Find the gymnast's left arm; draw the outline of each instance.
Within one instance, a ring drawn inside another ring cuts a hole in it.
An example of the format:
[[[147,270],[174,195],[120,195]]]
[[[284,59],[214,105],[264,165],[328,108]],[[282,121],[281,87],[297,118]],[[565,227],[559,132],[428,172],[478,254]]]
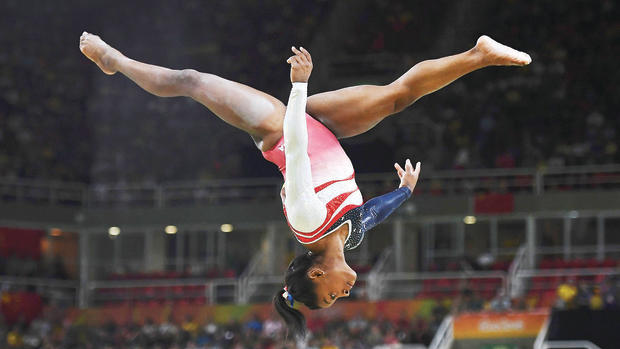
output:
[[[366,202],[362,207],[362,224],[366,232],[386,219],[391,214],[403,203],[410,197],[417,183],[420,171],[421,162],[417,162],[415,169],[413,167],[409,159],[407,159],[405,165],[405,170],[397,163],[394,165],[401,182],[398,189],[386,194],[374,198]]]

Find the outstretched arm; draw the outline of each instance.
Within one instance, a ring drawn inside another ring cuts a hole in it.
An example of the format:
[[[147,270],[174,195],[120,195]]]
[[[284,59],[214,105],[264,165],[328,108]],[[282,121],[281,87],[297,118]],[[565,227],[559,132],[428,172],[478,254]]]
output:
[[[305,49],[298,50],[293,47],[294,56],[290,57],[287,61],[291,66],[291,77],[292,87],[283,124],[284,149],[286,158],[285,199],[286,214],[289,222],[294,229],[303,232],[311,232],[322,224],[327,214],[327,210],[316,194],[313,186],[310,161],[307,150],[308,146],[308,138],[305,111],[307,98],[307,84],[312,68],[312,63],[310,55]]]
[[[401,180],[399,188],[391,192],[374,198],[366,202],[362,207],[362,223],[365,230],[369,230],[383,221],[399,207],[403,203],[410,197],[417,183],[420,171],[420,162],[417,163],[415,169],[408,158],[405,164],[405,170],[396,163],[395,166],[397,173]]]

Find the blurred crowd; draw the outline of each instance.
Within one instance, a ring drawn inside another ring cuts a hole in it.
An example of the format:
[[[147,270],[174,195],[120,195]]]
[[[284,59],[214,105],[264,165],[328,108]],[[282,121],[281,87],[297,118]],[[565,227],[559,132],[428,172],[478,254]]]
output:
[[[0,9],[20,20],[0,22],[0,30],[13,34],[0,36],[0,139],[0,177],[34,178],[95,183],[149,183],[176,180],[196,180],[214,178],[277,176],[276,168],[262,160],[248,136],[224,125],[199,105],[187,99],[160,99],[149,96],[124,79],[105,77],[77,51],[77,40],[82,30],[89,29],[135,58],[175,68],[194,68],[254,86],[281,99],[286,98],[288,73],[283,61],[292,42],[312,48],[314,37],[330,19],[330,10],[336,7],[327,1],[304,2],[279,0],[212,3],[188,0],[176,7],[163,1],[135,1],[121,9],[109,4],[43,4],[35,12],[17,0],[8,0],[1,3]],[[361,56],[378,53],[391,55],[411,66],[420,60],[466,48],[480,32],[529,52],[535,61],[530,67],[519,69],[488,69],[478,72],[421,101],[408,111],[411,117],[391,118],[368,140],[346,146],[359,172],[384,172],[390,168],[384,164],[414,154],[430,168],[440,169],[534,167],[620,163],[617,138],[620,127],[618,89],[613,44],[618,38],[617,3],[611,0],[558,2],[481,1],[456,9],[451,2],[391,1],[367,1],[356,3],[347,33],[333,37],[346,37],[333,55]],[[476,15],[475,22],[464,27],[455,10]],[[455,44],[451,48],[439,47],[445,32],[455,27],[449,36]],[[387,161],[364,161],[375,152]],[[350,72],[351,79],[368,73],[363,70]],[[219,34],[235,32],[232,39]]]
[[[574,278],[569,278],[558,286],[556,292],[557,297],[553,307],[559,309],[569,309],[582,308],[594,310],[611,309],[617,309],[620,305],[617,300],[620,298],[620,278],[616,277],[607,277],[604,281],[597,283],[587,282],[583,280],[578,281]]]
[[[131,322],[121,325],[111,321],[101,325],[88,325],[82,320],[71,320],[58,310],[49,309],[29,324],[22,322],[9,326],[0,318],[0,336],[2,348],[86,348],[266,348],[302,348],[287,333],[286,329],[276,315],[262,317],[256,314],[246,321],[229,323],[224,325],[209,321],[201,325],[191,315],[177,323],[169,321],[158,323],[149,318],[141,324]],[[338,317],[316,318],[308,322],[309,336],[305,348],[367,348],[384,344],[413,343],[429,344],[446,311],[443,307],[437,306],[429,318],[416,317],[412,318],[402,315],[396,321],[379,317],[371,319],[360,315],[348,320]]]
[[[4,256],[0,256],[0,275],[4,275],[20,277],[45,278],[64,279],[70,278],[65,268],[62,258],[59,255],[49,259],[41,258],[35,258],[28,256],[20,256],[16,254],[12,254],[6,258]]]
[[[619,163],[618,140],[620,128],[618,89],[612,82],[619,78],[617,70],[613,69],[614,42],[618,40],[618,17],[612,14],[618,5],[612,1],[538,2],[509,1],[505,2],[475,2],[475,9],[461,8],[464,16],[477,15],[480,23],[471,34],[457,23],[443,23],[441,15],[431,16],[434,26],[418,20],[419,4],[394,2],[377,3],[369,9],[368,18],[379,18],[363,28],[363,32],[372,34],[363,41],[351,41],[349,49],[355,52],[393,52],[411,58],[413,63],[424,57],[420,50],[410,46],[412,42],[432,50],[427,38],[437,38],[437,23],[463,30],[467,35],[456,40],[470,42],[469,36],[486,33],[499,40],[531,54],[533,62],[529,67],[518,69],[486,69],[475,73],[434,94],[419,101],[411,110],[411,118],[418,118],[418,124],[403,119],[399,127],[398,118],[387,134],[376,141],[379,152],[396,154],[395,160],[414,154],[421,154],[423,163],[441,169],[541,167]],[[445,4],[438,2],[429,6],[431,13],[445,11]],[[392,42],[386,38],[402,38]]]
[[[75,57],[63,53],[67,35],[73,35],[69,21],[59,15],[59,7],[51,3],[37,4],[37,10],[33,12],[28,4],[8,0],[0,3],[0,12],[13,14],[12,19],[0,22],[0,46],[0,134],[0,177],[36,178],[69,181],[87,181],[89,177],[92,149],[90,142],[91,125],[87,122],[86,107],[90,83],[86,67],[76,64]],[[72,15],[80,16],[83,12],[77,7]]]

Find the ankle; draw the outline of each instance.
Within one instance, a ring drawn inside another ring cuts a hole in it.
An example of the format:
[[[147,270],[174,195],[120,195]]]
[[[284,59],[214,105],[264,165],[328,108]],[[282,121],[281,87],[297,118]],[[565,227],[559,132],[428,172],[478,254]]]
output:
[[[466,55],[469,59],[476,67],[481,68],[490,65],[490,62],[488,61],[488,57],[477,45],[465,52]]]

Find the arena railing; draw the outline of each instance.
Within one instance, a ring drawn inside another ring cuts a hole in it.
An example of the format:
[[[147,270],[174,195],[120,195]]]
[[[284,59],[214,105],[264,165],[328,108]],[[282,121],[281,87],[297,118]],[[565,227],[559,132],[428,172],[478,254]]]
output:
[[[454,340],[453,323],[453,316],[449,315],[450,316],[445,317],[438,329],[433,339],[428,348],[431,349],[450,349]]]
[[[33,291],[40,295],[44,299],[57,305],[74,306],[78,306],[78,295],[79,285],[78,281],[70,280],[64,280],[44,278],[20,277],[2,275],[0,278],[0,289],[5,291],[24,290]]]
[[[99,207],[171,207],[229,202],[258,202],[268,199],[278,198],[282,183],[282,178],[239,178],[192,182],[180,182],[157,184],[115,185],[99,184],[90,186],[80,183],[47,182],[22,179],[0,179],[0,201],[11,202],[33,202],[57,205]],[[596,166],[578,166],[538,169],[529,168],[434,171],[426,171],[416,190],[420,193],[440,195],[467,194],[498,191],[507,192],[526,192],[537,194],[555,190],[620,189],[620,165],[598,165]],[[385,192],[397,184],[397,179],[393,172],[388,173],[360,174],[357,177],[358,184],[368,197]]]
[[[197,278],[188,278],[184,279],[163,279],[141,280],[99,280],[89,281],[87,285],[89,292],[89,305],[104,305],[108,303],[121,302],[167,301],[200,299],[204,299],[206,303],[216,304],[223,303],[238,303],[237,298],[239,283],[237,278],[217,278],[213,279]],[[176,287],[184,288],[179,292],[170,290]],[[197,291],[188,291],[188,287],[196,287]],[[149,294],[146,289],[152,290],[153,294]]]
[[[377,261],[368,274],[367,285],[367,295],[370,300],[376,300],[380,299],[384,287],[386,287],[384,280],[385,271],[392,268],[395,260],[393,257],[393,250],[390,246],[382,252]]]
[[[527,257],[528,253],[527,246],[521,246],[518,251],[515,257],[510,265],[508,272],[507,289],[507,294],[512,298],[518,297],[519,295],[523,294],[524,288],[525,286],[520,278],[517,277],[517,274],[523,269],[531,268],[527,265],[528,261]]]
[[[252,259],[248,264],[246,268],[240,276],[239,279],[239,286],[237,289],[238,293],[237,298],[238,302],[244,304],[248,303],[250,299],[253,295],[257,288],[256,282],[251,282],[256,278],[257,272],[261,264],[263,264],[266,258],[265,251],[259,250],[252,258]]]
[[[566,250],[562,247],[538,247],[532,259],[529,255],[529,250],[525,248],[520,249],[519,253],[515,259],[509,271],[509,293],[512,298],[521,297],[529,290],[540,290],[531,281],[535,278],[544,278],[571,277],[583,279],[592,279],[597,276],[603,276],[620,275],[620,271],[617,267],[583,267],[541,268],[538,264],[530,265],[528,261],[535,261],[536,264],[545,256],[553,256],[558,260],[564,260],[566,256]],[[581,260],[589,259],[591,260],[600,258],[601,252],[599,246],[575,246],[571,247],[570,256],[578,256]],[[603,256],[620,252],[620,245],[607,245],[603,247]],[[542,290],[552,287],[552,285],[546,285]],[[559,256],[562,258],[558,258],[554,256]]]
[[[502,271],[459,271],[457,272],[387,272],[382,277],[382,292],[379,296],[379,299],[403,299],[410,298],[429,293],[435,296],[451,297],[463,290],[468,289],[478,293],[483,293],[495,296],[499,290],[506,290],[507,280],[507,273]],[[424,284],[425,282],[442,281],[452,281],[446,285],[433,285],[429,287]]]
[[[84,206],[87,202],[87,192],[88,188],[87,184],[77,183],[46,181],[42,181],[26,179],[4,179],[0,178],[0,202],[9,202],[30,203],[69,206]]]

